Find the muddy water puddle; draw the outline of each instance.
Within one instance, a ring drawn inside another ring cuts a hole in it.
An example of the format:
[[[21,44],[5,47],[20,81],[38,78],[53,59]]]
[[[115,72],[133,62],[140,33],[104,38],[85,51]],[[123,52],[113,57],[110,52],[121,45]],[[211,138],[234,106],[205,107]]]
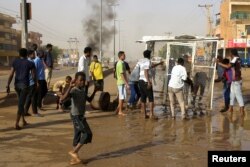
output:
[[[202,110],[206,115],[194,117],[192,107],[188,109],[189,120],[181,120],[180,112],[177,105],[176,109],[177,117],[174,121],[171,119],[168,105],[165,101],[164,103],[163,90],[164,85],[162,81],[162,77],[158,80],[156,76],[156,85],[154,85],[154,91],[156,105],[154,110],[159,119],[157,120],[145,120],[139,110],[129,111],[127,117],[118,119],[119,120],[108,118],[106,119],[107,126],[117,126],[111,129],[114,137],[112,141],[108,141],[108,147],[104,147],[100,153],[89,159],[89,165],[97,165],[102,164],[105,166],[116,164],[115,166],[150,166],[169,167],[178,166],[182,167],[197,166],[206,166],[207,162],[207,150],[250,150],[250,120],[248,116],[242,118],[237,110],[232,117],[226,113],[220,113],[219,110],[223,105],[221,87],[216,87],[214,95],[213,111],[208,111],[204,104]],[[105,139],[104,135],[101,139]],[[206,101],[205,97],[203,100]]]
[[[103,120],[107,127],[113,126],[111,135],[106,136],[106,133],[110,133],[109,129],[99,128],[102,132],[103,136],[95,136],[95,143],[105,140],[106,144],[101,151],[93,146],[94,156],[89,158],[89,166],[98,166],[99,164],[110,165],[116,164],[116,166],[172,166],[199,166],[207,163],[207,150],[250,150],[250,142],[248,137],[250,136],[250,120],[246,117],[243,123],[238,114],[234,115],[231,121],[226,114],[214,113],[211,116],[193,117],[189,120],[183,121],[179,118],[173,120],[168,117],[161,117],[157,120],[145,120],[139,110],[129,111],[127,116],[123,118],[106,118]],[[162,106],[156,106],[156,115],[164,115],[163,108]],[[98,132],[93,134],[99,134]]]

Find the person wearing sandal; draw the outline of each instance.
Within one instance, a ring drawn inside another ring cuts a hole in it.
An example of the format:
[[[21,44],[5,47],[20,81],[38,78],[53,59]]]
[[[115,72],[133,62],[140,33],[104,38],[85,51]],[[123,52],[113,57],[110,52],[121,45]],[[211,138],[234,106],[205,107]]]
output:
[[[18,100],[18,108],[16,121],[15,128],[16,130],[20,130],[22,128],[19,126],[19,122],[22,116],[23,126],[25,126],[29,124],[25,121],[24,114],[24,108],[26,97],[28,92],[29,80],[29,76],[30,72],[31,72],[33,80],[36,80],[35,70],[35,66],[33,62],[29,61],[27,58],[27,49],[23,48],[22,47],[19,51],[19,55],[20,57],[15,60],[14,61],[12,65],[10,74],[8,80],[7,86],[6,87],[8,95],[10,92],[10,88],[9,86],[13,78],[13,77],[15,73],[15,81],[14,86],[15,84],[15,90],[17,94]]]

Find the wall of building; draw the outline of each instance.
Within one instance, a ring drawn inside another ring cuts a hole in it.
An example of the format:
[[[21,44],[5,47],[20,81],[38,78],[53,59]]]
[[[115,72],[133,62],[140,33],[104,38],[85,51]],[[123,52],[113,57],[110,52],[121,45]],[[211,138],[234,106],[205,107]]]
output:
[[[18,51],[21,47],[21,31],[12,28],[12,25],[16,23],[16,18],[0,13],[0,65],[10,65],[14,59],[18,56]],[[28,48],[31,48],[32,44],[35,43],[39,46],[42,44],[42,39],[41,41],[42,36],[43,35],[38,32],[35,32],[31,31],[30,33],[29,31],[28,44]]]
[[[245,36],[244,32],[246,31],[246,26],[247,28],[249,24],[250,26],[250,16],[248,19],[248,14],[250,14],[250,1],[248,0],[247,1],[241,0],[225,0],[221,3],[220,12],[220,24],[216,27],[220,29],[216,31],[220,33],[221,34],[215,34],[218,36],[224,39],[227,47],[231,47],[233,46],[241,48],[241,47],[245,47],[248,41],[246,38],[250,39],[250,33],[249,31],[249,35]],[[242,43],[242,45],[238,44],[236,43]],[[250,47],[250,42],[249,45]]]
[[[0,65],[8,65],[11,63],[10,60],[17,55],[17,40],[16,30],[12,28],[12,26],[15,22],[16,24],[16,19],[13,17],[0,13]]]

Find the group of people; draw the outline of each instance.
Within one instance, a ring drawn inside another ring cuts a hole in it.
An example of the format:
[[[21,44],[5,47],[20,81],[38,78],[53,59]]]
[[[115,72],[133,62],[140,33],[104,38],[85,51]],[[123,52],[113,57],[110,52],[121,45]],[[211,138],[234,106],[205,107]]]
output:
[[[86,120],[85,113],[86,102],[92,100],[97,91],[103,91],[104,85],[102,65],[95,54],[91,63],[92,52],[92,48],[86,47],[84,50],[84,55],[80,57],[78,65],[78,71],[73,79],[69,76],[66,77],[66,81],[60,98],[60,102],[70,102],[71,107],[70,112],[70,116],[73,122],[74,130],[73,149],[68,153],[72,157],[70,164],[76,164],[81,163],[78,153],[82,146],[92,141],[92,132]],[[53,68],[53,57],[49,54],[42,51],[37,52],[37,46],[33,44],[33,50],[29,50],[22,48],[19,52],[20,57],[13,62],[11,73],[7,85],[7,91],[9,94],[9,86],[15,72],[15,89],[18,96],[18,110],[15,128],[20,130],[19,122],[22,117],[24,127],[27,124],[24,117],[31,103],[34,114],[38,114],[37,108],[42,108],[42,100],[47,91],[48,84],[51,80],[46,80],[45,74],[50,75]],[[115,66],[115,74],[118,91],[119,104],[115,112],[119,115],[124,116],[123,106],[127,95],[126,90],[131,90],[131,95],[128,104],[133,106],[140,101],[141,107],[141,112],[144,113],[145,118],[157,119],[154,112],[154,98],[152,82],[153,82],[153,72],[155,67],[164,64],[161,62],[154,64],[150,61],[151,57],[151,50],[145,50],[142,57],[136,64],[131,72],[128,65],[125,61],[126,56],[125,52],[121,51],[117,54],[119,59]],[[217,62],[217,64],[225,69],[224,75],[226,79],[224,90],[228,93],[224,93],[225,101],[225,110],[233,111],[234,99],[236,98],[240,106],[241,113],[244,114],[244,104],[242,96],[241,85],[242,80],[241,76],[239,59],[237,55],[237,50],[232,50],[232,54],[230,64],[228,59],[224,59],[223,62]],[[175,95],[180,105],[182,119],[187,119],[183,90],[185,83],[188,83],[188,75],[185,67],[183,58],[179,58],[176,65],[172,68],[170,81],[168,83],[168,92],[170,103],[171,116],[175,120],[174,97]],[[91,77],[94,83],[94,92],[88,97],[88,89]],[[48,52],[52,50],[52,45],[47,45]],[[147,100],[149,103],[149,114],[146,106]],[[130,75],[128,78],[126,70],[129,71]],[[201,91],[204,93],[203,86]]]
[[[32,111],[34,116],[42,117],[42,115],[38,112],[42,110],[42,105],[43,99],[48,91],[48,87],[51,79],[53,64],[53,57],[51,53],[52,49],[52,45],[47,43],[46,51],[41,50],[37,50],[38,48],[37,44],[33,44],[31,49],[27,50],[26,48],[21,48],[19,51],[19,57],[13,61],[10,74],[8,80],[6,88],[8,93],[10,93],[10,85],[15,73],[14,87],[18,97],[18,108],[16,121],[15,125],[15,129],[19,130],[22,128],[19,124],[21,118],[22,118],[23,126],[25,126],[29,123],[25,120],[25,116],[30,116],[29,109],[32,105]]]
[[[130,89],[130,97],[128,101],[128,106],[135,105],[139,101],[141,105],[141,112],[145,113],[145,118],[157,118],[154,113],[154,98],[152,84],[153,77],[152,72],[154,68],[163,63],[154,64],[150,62],[151,55],[151,51],[147,50],[143,52],[144,58],[140,59],[136,64],[129,77],[127,77],[126,73],[127,67],[126,69],[125,55],[122,51],[118,53],[119,60],[115,67],[118,88],[119,96],[119,104],[116,113],[120,115],[126,115],[123,111],[123,104],[126,99],[126,90]],[[199,101],[201,101],[205,91],[207,76],[206,72],[197,72],[194,77],[193,81],[191,80],[185,67],[185,62],[184,58],[179,58],[176,65],[172,68],[170,79],[168,83],[168,95],[169,97],[171,116],[174,120],[176,116],[174,104],[175,104],[175,96],[179,104],[181,112],[181,116],[183,120],[188,119],[188,115],[186,109],[184,91],[185,87],[191,87],[191,91],[193,96],[192,103],[195,108],[196,99],[198,91],[200,90]],[[240,112],[243,117],[244,115],[244,103],[241,86],[242,88],[241,66],[239,57],[236,49],[232,49],[230,59],[217,60],[217,65],[222,68],[223,74],[222,72],[224,87],[223,93],[224,95],[225,107],[220,111],[223,112],[229,111],[229,113],[233,113],[233,109],[235,98],[236,98],[239,104],[240,108]],[[149,105],[149,115],[146,109],[146,103],[148,99]],[[194,111],[193,115],[197,115],[196,111]],[[205,114],[201,112],[200,115]]]
[[[135,105],[138,101],[140,99],[141,108],[141,112],[144,113],[146,119],[147,118],[157,119],[157,118],[154,113],[154,99],[152,83],[152,74],[151,70],[157,66],[163,64],[163,62],[160,62],[156,64],[152,64],[150,60],[151,56],[151,51],[146,49],[143,53],[143,58],[140,59],[135,66],[129,78],[127,76],[127,72],[126,74],[127,69],[125,64],[124,61],[126,57],[125,52],[121,51],[118,54],[119,61],[116,63],[115,70],[117,82],[119,100],[119,104],[116,110],[116,113],[123,116],[126,115],[123,110],[123,105],[126,98],[127,92],[126,94],[126,89],[130,89],[131,93],[128,105]],[[147,113],[146,104],[148,98],[149,104],[149,110],[150,110],[149,114]]]
[[[241,116],[242,115],[243,117],[245,115],[244,106],[244,102],[242,92],[242,84],[241,67],[240,58],[236,49],[232,49],[230,58],[220,59],[217,60],[218,69],[222,68],[221,72],[222,71],[218,77],[222,79],[223,85],[223,89],[224,101],[225,107],[220,111],[223,112],[229,111],[232,115],[233,111],[233,107],[235,102],[235,98],[236,98],[238,103],[239,103]]]

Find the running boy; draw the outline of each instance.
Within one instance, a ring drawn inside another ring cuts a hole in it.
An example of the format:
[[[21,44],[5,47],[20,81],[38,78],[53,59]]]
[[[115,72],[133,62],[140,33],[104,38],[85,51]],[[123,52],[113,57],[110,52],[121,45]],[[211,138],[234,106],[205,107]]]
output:
[[[86,76],[84,72],[77,72],[75,75],[75,80],[72,81],[68,89],[64,95],[62,96],[62,100],[64,100],[68,97],[72,98],[71,99],[72,104],[70,113],[74,128],[74,129],[73,150],[69,152],[69,154],[72,158],[70,164],[72,165],[81,163],[81,161],[78,154],[79,151],[83,145],[84,144],[91,143],[92,139],[92,134],[91,129],[90,129],[85,117],[85,110],[86,100],[88,100],[87,93],[86,95],[85,88]]]

